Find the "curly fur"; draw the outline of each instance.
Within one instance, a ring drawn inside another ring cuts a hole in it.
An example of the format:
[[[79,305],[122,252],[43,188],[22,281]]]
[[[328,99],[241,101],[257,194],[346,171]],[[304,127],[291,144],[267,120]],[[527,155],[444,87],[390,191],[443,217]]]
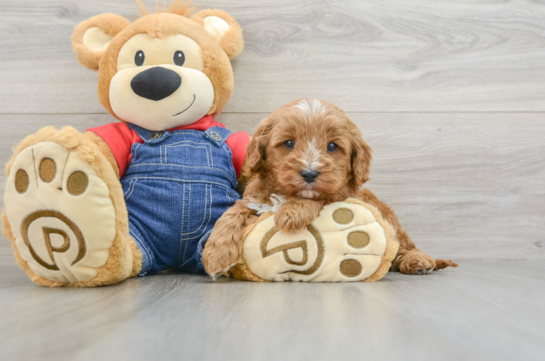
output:
[[[203,254],[206,271],[215,278],[237,261],[243,232],[249,216],[255,217],[255,212],[247,207],[249,203],[269,204],[271,194],[277,194],[287,199],[279,208],[274,217],[278,227],[285,232],[301,229],[312,222],[318,215],[324,205],[352,198],[356,198],[376,207],[384,219],[392,225],[400,245],[398,253],[393,261],[392,270],[408,274],[422,274],[449,266],[457,268],[456,262],[437,260],[418,250],[400,224],[393,211],[370,191],[361,187],[369,178],[372,150],[363,139],[361,131],[346,115],[341,109],[325,101],[316,99],[300,99],[291,102],[276,110],[267,118],[263,120],[248,147],[247,167],[256,175],[246,186],[243,199],[221,217],[216,224],[217,232],[213,232]],[[313,183],[307,184],[299,173],[308,167],[318,171],[319,175]],[[289,140],[295,141],[294,149],[288,149],[284,143]],[[328,144],[333,142],[339,147],[334,151],[328,151]]]

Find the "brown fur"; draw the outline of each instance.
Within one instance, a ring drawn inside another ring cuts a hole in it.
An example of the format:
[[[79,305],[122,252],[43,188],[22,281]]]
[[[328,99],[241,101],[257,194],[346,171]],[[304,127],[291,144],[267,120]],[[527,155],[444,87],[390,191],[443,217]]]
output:
[[[103,56],[104,52],[94,52],[89,50],[83,43],[83,38],[85,33],[89,28],[98,27],[104,31],[107,34],[115,36],[131,23],[124,17],[114,14],[102,14],[84,21],[78,24],[73,33],[71,38],[72,40],[73,50],[81,64],[92,70],[98,70],[100,61]]]
[[[456,262],[437,260],[418,250],[401,226],[393,211],[368,190],[360,188],[369,178],[370,166],[372,158],[371,149],[363,139],[361,131],[346,115],[341,109],[324,101],[319,101],[323,106],[306,115],[297,105],[304,101],[313,101],[300,99],[289,103],[278,109],[262,122],[249,145],[247,165],[252,172],[257,174],[246,187],[243,199],[219,219],[203,253],[203,259],[206,271],[214,277],[222,273],[236,262],[247,217],[255,214],[245,206],[248,202],[269,203],[270,194],[276,193],[287,199],[275,215],[276,224],[284,231],[297,230],[311,223],[317,216],[323,205],[346,200],[348,198],[357,198],[378,208],[383,218],[393,226],[400,245],[398,253],[392,265],[392,270],[410,274],[421,274],[449,266],[457,267]],[[309,159],[308,154],[313,143],[320,174],[310,188],[299,173],[309,165],[303,161]],[[338,149],[333,152],[327,152],[327,145],[331,142],[337,143]],[[288,149],[283,143],[288,140],[295,140],[295,149]],[[308,200],[308,191],[312,191],[312,197]]]
[[[210,10],[203,10],[190,17],[192,20],[204,27],[204,19],[209,16],[216,16],[226,21],[230,27],[224,36],[220,39],[219,44],[231,60],[238,56],[242,52],[244,45],[242,34],[242,30],[238,23],[228,14],[223,11],[215,9],[214,10],[208,9]]]
[[[196,6],[190,7],[191,1],[185,3],[181,0],[173,0],[167,9],[166,6],[166,1],[165,1],[161,10],[159,10],[159,1],[157,0],[156,7],[156,13],[170,13],[188,17],[192,14]],[[149,12],[146,7],[142,0],[136,0],[139,7],[141,11],[143,16],[149,15]]]
[[[313,220],[319,216],[319,214],[323,207],[323,202],[306,199],[290,198],[283,204],[279,208],[278,212],[275,213],[275,223],[281,232],[286,232],[301,229],[310,224]]]
[[[203,264],[208,273],[213,277],[215,277],[227,271],[237,260],[239,256],[240,244],[240,240],[242,240],[245,228],[251,224],[257,219],[253,211],[246,207],[247,200],[238,200],[234,206],[227,210],[217,222],[206,244],[203,254]],[[219,248],[222,252],[216,252]],[[221,219],[225,220],[220,223]],[[210,272],[207,270],[214,270]],[[216,268],[221,267],[221,269]]]

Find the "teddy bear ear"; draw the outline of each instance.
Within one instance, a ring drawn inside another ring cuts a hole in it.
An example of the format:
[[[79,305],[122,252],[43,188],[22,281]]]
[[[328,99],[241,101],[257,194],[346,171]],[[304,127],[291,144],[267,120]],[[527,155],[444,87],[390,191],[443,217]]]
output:
[[[102,14],[84,21],[79,24],[75,29],[71,37],[72,41],[73,51],[75,52],[80,63],[86,67],[93,70],[98,70],[100,60],[105,51],[114,37],[116,35],[127,26],[131,23],[128,20],[120,16],[113,14]]]
[[[233,59],[243,51],[244,44],[241,27],[239,25],[230,15],[223,11],[215,9],[211,10],[201,10],[190,17],[195,21],[205,28],[205,29],[218,43],[227,54],[229,59]]]

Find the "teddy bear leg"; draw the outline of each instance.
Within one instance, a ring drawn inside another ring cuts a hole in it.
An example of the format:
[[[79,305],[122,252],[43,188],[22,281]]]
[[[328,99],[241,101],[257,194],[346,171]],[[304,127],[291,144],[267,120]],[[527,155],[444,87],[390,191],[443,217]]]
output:
[[[392,225],[383,219],[378,209],[371,205],[355,199],[348,199],[343,202],[332,203],[324,207],[317,218],[304,229],[298,231],[282,232],[275,223],[274,217],[272,212],[261,215],[257,223],[248,227],[244,235],[241,256],[234,267],[229,270],[229,275],[235,278],[257,281],[347,282],[362,281],[370,282],[380,280],[388,271],[399,247]]]
[[[4,199],[5,203],[2,219],[4,235],[11,241],[18,263],[35,283],[47,286],[91,287],[112,284],[138,274],[143,257],[128,232],[128,217],[121,186],[114,169],[97,145],[73,128],[67,127],[59,131],[50,126],[23,140],[6,167],[7,177]]]

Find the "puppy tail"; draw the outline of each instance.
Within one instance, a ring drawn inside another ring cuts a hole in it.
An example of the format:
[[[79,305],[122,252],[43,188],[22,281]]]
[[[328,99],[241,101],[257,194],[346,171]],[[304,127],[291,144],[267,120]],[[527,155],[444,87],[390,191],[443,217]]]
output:
[[[436,259],[438,260],[435,260],[436,265],[434,269],[434,271],[435,271],[449,267],[454,267],[454,268],[459,266],[460,265],[456,263],[451,261],[452,260],[445,261],[447,260]]]

